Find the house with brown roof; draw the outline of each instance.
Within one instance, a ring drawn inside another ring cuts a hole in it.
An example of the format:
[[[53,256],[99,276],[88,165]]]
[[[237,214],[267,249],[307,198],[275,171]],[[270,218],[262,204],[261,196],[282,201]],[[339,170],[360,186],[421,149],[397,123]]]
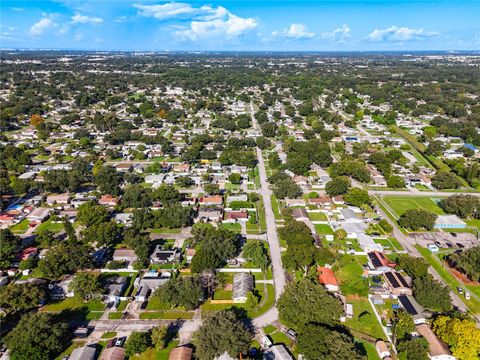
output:
[[[125,349],[123,347],[119,347],[115,346],[115,347],[108,348],[102,351],[101,355],[99,360],[124,360],[126,355]]]
[[[245,210],[227,210],[229,211],[225,211],[224,222],[233,222],[237,221],[239,222],[248,220],[248,212]]]
[[[446,344],[445,344],[438,338],[427,324],[420,324],[416,326],[416,330],[420,335],[426,339],[429,344],[429,351],[430,359],[435,360],[455,360],[456,358],[452,356]]]
[[[398,272],[393,271],[383,273],[385,287],[391,294],[396,296],[403,295],[413,295],[412,289],[408,285],[404,277]]]
[[[223,200],[222,196],[217,195],[215,196],[205,196],[200,198],[199,201],[200,205],[208,206],[213,205],[219,206],[223,204]]]
[[[368,257],[369,274],[375,275],[390,271],[396,267],[396,263],[389,259],[382,252],[376,251],[366,253]]]
[[[185,346],[180,346],[175,348],[170,352],[168,360],[191,360],[193,355],[193,349],[189,347]]]
[[[100,198],[98,202],[100,205],[112,207],[116,206],[118,203],[119,199],[118,197],[107,194],[105,194]]]

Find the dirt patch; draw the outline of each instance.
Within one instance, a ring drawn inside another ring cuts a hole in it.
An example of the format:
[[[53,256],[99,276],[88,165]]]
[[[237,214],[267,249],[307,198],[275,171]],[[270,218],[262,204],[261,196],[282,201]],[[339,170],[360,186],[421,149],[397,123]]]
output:
[[[446,261],[443,261],[443,265],[447,268],[456,279],[460,281],[464,284],[467,285],[476,286],[480,286],[480,282],[470,280],[467,276],[458,270],[450,266],[449,265]]]
[[[232,291],[233,289],[233,284],[229,283],[230,284],[226,284],[223,289],[223,290],[228,291]]]

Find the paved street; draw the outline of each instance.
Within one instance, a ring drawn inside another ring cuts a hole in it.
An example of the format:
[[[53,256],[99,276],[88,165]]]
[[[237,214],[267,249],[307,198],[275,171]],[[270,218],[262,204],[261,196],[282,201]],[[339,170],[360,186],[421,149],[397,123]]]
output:
[[[285,286],[285,275],[281,258],[281,251],[276,226],[275,219],[272,208],[270,197],[272,193],[269,187],[264,161],[261,150],[257,146],[256,150],[257,154],[260,180],[261,188],[260,193],[263,199],[264,204],[267,230],[267,240],[269,244],[273,275],[273,279],[275,290],[275,296],[277,300],[281,294],[282,294]],[[275,304],[270,310],[253,321],[256,327],[259,328],[271,324],[278,319],[278,311]],[[253,127],[258,130],[260,129],[254,115],[253,107],[251,104],[252,123]]]

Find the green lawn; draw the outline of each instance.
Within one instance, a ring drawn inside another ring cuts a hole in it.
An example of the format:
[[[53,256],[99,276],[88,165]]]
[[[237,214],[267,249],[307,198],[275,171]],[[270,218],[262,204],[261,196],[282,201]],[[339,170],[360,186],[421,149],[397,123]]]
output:
[[[36,227],[35,232],[35,233],[39,233],[48,230],[57,233],[61,232],[64,228],[63,224],[64,223],[60,222],[53,223],[51,219],[48,219],[48,220],[42,223]]]
[[[407,209],[424,209],[439,215],[444,214],[443,210],[438,206],[434,200],[436,200],[435,198],[418,196],[392,196],[384,196],[381,198],[391,211],[393,211],[395,216],[400,217]]]
[[[355,338],[355,344],[360,347],[364,348],[367,354],[367,359],[370,360],[381,360],[376,350],[375,344],[369,342],[361,339]]]
[[[117,332],[113,331],[111,332],[106,332],[103,334],[102,334],[101,338],[104,339],[109,339],[115,337],[117,334]]]
[[[316,224],[314,225],[316,233],[320,235],[333,235],[334,233],[333,229],[328,225],[326,224]]]
[[[10,230],[14,233],[19,233],[21,234],[27,231],[28,229],[29,222],[26,218],[21,221],[21,222],[14,225],[10,227]]]
[[[280,209],[280,205],[276,197],[272,194],[270,197],[271,200],[272,210],[274,214],[275,220],[279,220],[283,219]]]
[[[178,310],[162,310],[164,311],[144,312],[140,313],[139,319],[192,319],[194,314],[194,313],[190,311]]]
[[[241,233],[241,225],[238,223],[222,223],[220,226],[221,228],[229,230],[236,233]]]
[[[480,230],[480,219],[473,219],[471,220],[463,220],[466,222],[467,226],[475,227]]]
[[[105,305],[101,302],[97,300],[91,300],[86,302],[76,297],[68,298],[61,301],[49,304],[44,306],[40,311],[50,312],[61,313],[62,318],[70,320],[92,320],[99,319],[105,309]]]
[[[143,353],[139,355],[135,355],[129,358],[131,360],[168,360],[170,352],[178,345],[178,341],[171,341],[165,349],[161,350],[155,350],[154,348],[150,348],[146,351]]]
[[[223,290],[216,290],[214,294],[214,299],[217,300],[231,300],[233,295],[233,291],[231,290],[225,290],[221,289]]]
[[[308,212],[308,216],[311,221],[327,221],[328,219],[325,213],[321,212]]]
[[[152,233],[163,234],[176,234],[180,233],[182,229],[180,228],[172,228],[174,229],[166,228],[157,228],[153,229],[150,229],[151,234]]]
[[[350,319],[347,319],[345,323],[347,327],[348,327],[364,334],[369,335],[375,338],[380,339],[380,338],[385,339],[385,335],[382,329],[367,298],[361,298],[347,297],[347,303],[351,303],[353,306],[354,317]],[[360,320],[360,315],[368,312],[371,316],[364,317]],[[366,319],[368,318],[368,322]]]

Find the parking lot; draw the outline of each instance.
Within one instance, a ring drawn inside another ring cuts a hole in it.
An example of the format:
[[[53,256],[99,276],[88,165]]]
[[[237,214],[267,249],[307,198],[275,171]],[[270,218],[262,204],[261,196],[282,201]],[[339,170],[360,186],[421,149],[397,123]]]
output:
[[[409,236],[415,241],[415,243],[423,247],[428,247],[428,245],[435,244],[441,248],[462,249],[469,248],[480,245],[480,243],[476,236],[471,233],[463,232],[456,233],[442,232],[427,232],[423,233],[414,233]]]

